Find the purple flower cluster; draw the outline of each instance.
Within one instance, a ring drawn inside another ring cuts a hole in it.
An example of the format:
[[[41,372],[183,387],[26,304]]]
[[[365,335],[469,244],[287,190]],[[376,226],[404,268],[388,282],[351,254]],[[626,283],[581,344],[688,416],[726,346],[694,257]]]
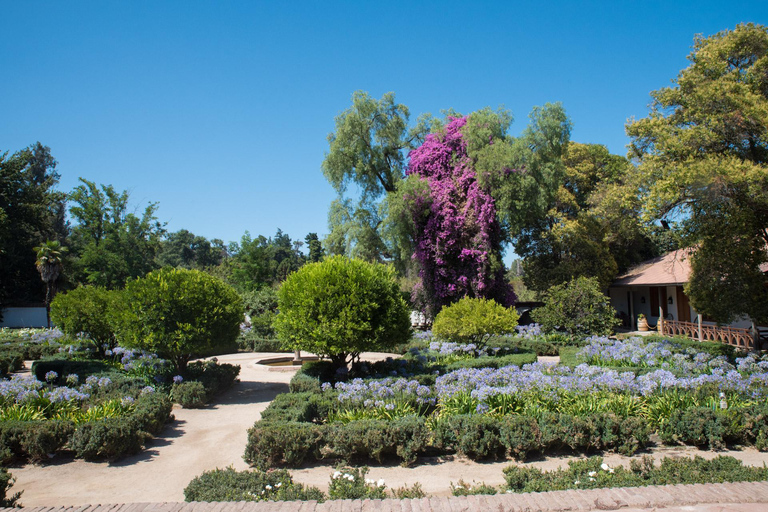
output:
[[[527,325],[519,325],[515,327],[518,336],[525,339],[532,339],[541,336],[542,334],[541,326],[537,323]]]
[[[722,368],[713,368],[711,373],[679,377],[667,370],[661,369],[638,376],[631,372],[619,372],[597,366],[582,364],[573,369],[542,363],[534,363],[521,368],[514,366],[497,369],[462,369],[438,377],[435,388],[439,399],[466,393],[482,401],[494,395],[536,392],[555,398],[562,392],[581,394],[605,392],[625,393],[637,396],[647,396],[673,389],[696,389],[705,385],[713,385],[721,391],[740,393],[750,392],[752,397],[768,397],[768,370],[745,375],[736,370],[726,370]]]
[[[634,366],[666,369],[680,371],[692,375],[709,373],[712,369],[721,369],[726,372],[736,370],[736,367],[730,364],[725,356],[717,356],[704,352],[699,352],[692,348],[684,348],[668,340],[646,343],[641,337],[635,337],[624,340],[612,340],[606,337],[595,337],[588,338],[589,344],[576,354],[589,364],[609,366]],[[768,370],[768,361],[761,368],[758,361],[752,356],[748,356],[740,366],[739,371],[745,372],[752,364],[757,372]]]
[[[0,380],[0,404],[7,405],[30,403],[36,402],[42,399],[55,403],[71,401],[83,401],[90,397],[82,388],[78,390],[63,386],[61,387],[47,388],[44,384],[33,377],[15,375],[9,380]]]
[[[415,175],[428,182],[430,192],[428,198],[408,198],[413,206],[412,216],[415,224],[415,252],[413,256],[420,263],[419,282],[414,290],[415,299],[423,304],[431,316],[443,307],[465,296],[491,298],[508,307],[515,302],[514,292],[504,278],[503,266],[498,264],[501,247],[501,228],[497,220],[494,201],[490,194],[479,186],[461,129],[467,124],[467,118],[450,118],[443,134],[429,134],[424,143],[409,154],[410,160],[407,174]]]
[[[381,407],[396,401],[415,402],[421,404],[435,404],[435,399],[431,389],[414,380],[386,378],[387,379],[371,380],[355,379],[346,383],[340,382],[335,385],[335,390],[339,392],[338,398],[340,402],[354,406],[375,407]],[[328,392],[332,387],[328,385],[322,388]]]

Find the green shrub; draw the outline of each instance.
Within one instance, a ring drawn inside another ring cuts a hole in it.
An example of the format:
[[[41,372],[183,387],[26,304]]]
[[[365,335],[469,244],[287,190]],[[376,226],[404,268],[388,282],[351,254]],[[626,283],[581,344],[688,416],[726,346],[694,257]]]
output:
[[[101,420],[84,423],[77,426],[70,440],[69,446],[75,452],[76,456],[87,460],[108,459],[114,459],[137,453],[142,449],[144,443],[148,437],[147,433],[142,431],[136,423],[129,418],[108,418]]]
[[[660,430],[660,436],[665,443],[679,442],[696,446],[707,446],[711,449],[716,450],[725,449],[727,441],[727,427],[724,421],[724,417],[711,409],[704,407],[694,407],[686,409],[673,411],[668,421],[662,424]]]
[[[321,427],[310,423],[290,422],[276,422],[258,421],[248,432],[248,440],[243,459],[251,465],[263,470],[279,465],[284,465],[296,467],[300,465],[307,459],[320,458],[319,449],[323,434]]]
[[[207,402],[211,400],[220,393],[230,388],[237,381],[241,368],[237,365],[223,363],[219,363],[214,359],[212,360],[200,361],[196,361],[188,365],[184,377],[189,381],[196,381],[202,384],[205,389],[205,401]]]
[[[273,323],[278,311],[278,298],[276,289],[268,285],[257,290],[249,291],[241,293],[246,313],[251,318],[251,326],[249,333],[255,339],[271,340],[277,341],[276,334]]]
[[[331,477],[329,485],[329,499],[342,500],[383,499],[387,497],[386,492],[386,486],[381,482],[378,484],[365,478],[368,471],[367,467],[359,468],[339,467]]]
[[[21,505],[18,501],[23,492],[19,492],[9,495],[10,488],[12,487],[15,482],[15,478],[8,472],[6,468],[0,467],[0,507],[8,508],[17,507],[21,507]]]
[[[168,396],[158,392],[155,393],[143,394],[136,400],[131,419],[141,431],[154,435],[161,432],[171,417],[172,404]]]
[[[117,344],[117,338],[116,334],[124,309],[124,303],[121,291],[92,286],[81,286],[68,292],[57,294],[50,305],[50,315],[53,322],[60,330],[70,338],[74,338],[81,334],[93,342],[98,353],[103,357],[106,349],[113,349]]]
[[[461,478],[455,486],[452,482],[451,485],[451,491],[453,496],[487,495],[495,495],[499,491],[494,487],[484,483],[476,484],[468,484]]]
[[[490,337],[500,335],[514,333],[519,317],[515,309],[503,306],[490,299],[464,297],[458,301],[443,308],[436,316],[432,328],[432,332],[435,337],[458,343],[474,343],[478,348],[482,348]]]
[[[236,352],[236,341],[243,316],[243,302],[234,290],[219,279],[201,271],[169,268],[150,272],[145,277],[128,282],[125,289],[127,309],[120,332],[121,340],[126,346],[139,348],[155,353],[173,363],[179,374],[184,375],[189,360],[195,355],[207,355],[229,351]]]
[[[541,451],[542,447],[541,434],[538,423],[535,418],[517,415],[507,415],[500,421],[499,430],[500,441],[510,455],[517,460],[525,461],[530,453]]]
[[[410,487],[405,486],[390,490],[394,499],[418,499],[426,497],[426,494],[421,486],[421,484],[417,482]]]
[[[267,472],[253,470],[238,472],[231,467],[205,472],[191,481],[184,490],[185,500],[189,502],[257,501],[276,501],[315,500],[319,502],[325,501],[326,497],[317,487],[305,487],[301,484],[293,482],[292,478],[286,470],[275,470]]]
[[[291,393],[301,393],[305,392],[318,393],[322,392],[320,380],[316,377],[311,376],[301,371],[298,371],[289,382],[289,389]]]
[[[74,425],[71,421],[57,420],[49,420],[37,422],[27,422],[21,434],[20,445],[24,453],[31,460],[37,462],[48,461],[48,455],[56,452],[62,449],[72,435],[75,429]]]
[[[24,360],[22,352],[12,351],[4,351],[2,355],[0,355],[0,377],[5,377],[12,372],[22,369],[24,365]]]
[[[66,381],[66,376],[76,374],[83,383],[88,376],[98,374],[115,371],[115,367],[105,362],[92,360],[82,361],[76,361],[64,359],[50,359],[46,360],[35,361],[32,365],[31,372],[38,381],[45,382],[45,375],[49,372],[54,371],[58,376],[56,382],[62,384]]]
[[[544,306],[533,311],[531,315],[534,320],[539,323],[545,331],[561,330],[570,334],[587,335],[596,335],[609,334],[620,322],[616,316],[616,312],[611,306],[608,298],[600,289],[597,279],[580,277],[567,283],[551,287],[545,294]]]
[[[313,394],[305,392],[298,392],[294,393],[283,393],[276,396],[275,398],[261,414],[261,421],[267,421],[300,422],[313,422],[317,417],[317,408],[312,400]]]
[[[288,276],[278,291],[279,313],[273,324],[280,337],[289,348],[309,351],[330,358],[336,368],[344,367],[362,351],[371,350],[383,350],[406,341],[410,335],[410,323],[407,305],[400,294],[393,270],[383,265],[335,256],[321,262],[308,264]]]
[[[172,401],[179,404],[184,408],[202,408],[207,402],[207,395],[205,387],[201,382],[195,381],[184,381],[186,382],[176,383],[171,387],[170,397]]]
[[[652,457],[644,456],[640,461],[632,460],[629,469],[619,466],[612,468],[604,463],[602,457],[594,457],[569,462],[569,467],[547,472],[531,467],[511,466],[503,469],[507,490],[519,493],[542,492],[571,489],[589,489],[607,487],[630,487],[656,485],[757,481],[768,479],[768,469],[743,466],[742,462],[732,457],[720,456],[708,461],[698,456],[692,459],[687,458],[665,457],[659,466],[655,466]]]
[[[54,420],[47,421],[6,421],[0,422],[0,464],[7,464],[19,459],[29,459],[36,462],[48,460],[48,454],[54,453],[64,447],[75,428],[70,421]]]
[[[437,448],[445,450],[452,450],[471,459],[475,460],[503,456],[506,450],[500,434],[500,424],[497,418],[481,415],[456,415],[443,418],[437,423],[434,432],[434,444]]]
[[[486,356],[472,359],[465,359],[453,362],[445,367],[445,371],[448,372],[464,368],[501,368],[512,365],[521,367],[526,364],[535,363],[538,358],[536,354],[532,352],[520,353],[497,357]]]
[[[403,465],[409,465],[414,463],[419,453],[423,452],[429,444],[430,432],[426,426],[424,418],[415,416],[408,416],[387,421],[371,419],[352,421],[348,423],[334,423],[327,426],[325,431],[326,451],[328,455],[338,457],[347,463],[356,459],[363,460],[371,459],[380,462],[388,458],[399,457]]]

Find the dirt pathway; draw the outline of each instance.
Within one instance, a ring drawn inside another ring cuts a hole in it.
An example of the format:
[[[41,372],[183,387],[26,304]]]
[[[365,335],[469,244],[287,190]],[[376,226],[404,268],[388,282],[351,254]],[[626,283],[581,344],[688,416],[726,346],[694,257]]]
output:
[[[139,502],[172,502],[184,500],[183,491],[192,478],[207,470],[232,466],[240,471],[248,467],[242,459],[248,430],[277,393],[287,392],[293,371],[270,371],[254,362],[271,354],[234,354],[219,357],[220,361],[241,365],[240,383],[219,398],[217,404],[196,410],[174,409],[175,420],[142,453],[111,464],[68,459],[53,459],[50,464],[11,467],[11,472],[18,479],[12,491],[25,490],[21,501],[26,507]],[[478,463],[457,457],[421,458],[418,466],[411,468],[395,466],[372,466],[367,478],[384,479],[390,489],[419,482],[426,493],[438,496],[450,496],[450,485],[460,480],[497,485],[504,484],[502,469],[514,462],[504,461]],[[326,490],[334,465],[317,464],[304,469],[291,470],[294,480]],[[701,455],[710,459],[718,454],[686,447],[665,447],[653,450],[653,457]],[[733,456],[751,465],[761,466],[768,463],[768,454],[747,449],[742,451],[718,452]],[[552,469],[566,465],[572,457],[548,457],[527,464],[544,469]],[[628,464],[628,458],[608,453],[605,460],[611,465]],[[380,359],[382,355],[374,354],[369,359]]]

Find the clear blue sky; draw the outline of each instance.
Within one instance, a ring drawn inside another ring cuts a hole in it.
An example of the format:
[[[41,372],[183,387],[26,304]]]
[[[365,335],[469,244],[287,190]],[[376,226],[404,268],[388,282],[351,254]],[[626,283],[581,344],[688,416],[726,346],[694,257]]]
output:
[[[71,191],[80,177],[130,191],[132,204],[140,210],[150,201],[159,203],[158,216],[171,232],[183,228],[210,238],[237,241],[245,231],[272,237],[278,227],[298,240],[310,232],[327,233],[327,209],[335,194],[320,170],[335,116],[350,105],[353,91],[362,89],[377,97],[391,90],[413,115],[452,108],[465,113],[487,106],[507,106],[514,114],[513,134],[523,130],[532,106],[561,101],[573,122],[573,141],[604,144],[614,153],[625,154],[624,124],[628,118],[647,115],[650,91],[667,85],[686,64],[695,33],[710,35],[744,21],[768,24],[768,1],[544,2],[408,1],[404,2],[108,1],[0,1],[0,5],[0,150],[15,151],[38,141],[50,147],[59,164],[60,190]]]

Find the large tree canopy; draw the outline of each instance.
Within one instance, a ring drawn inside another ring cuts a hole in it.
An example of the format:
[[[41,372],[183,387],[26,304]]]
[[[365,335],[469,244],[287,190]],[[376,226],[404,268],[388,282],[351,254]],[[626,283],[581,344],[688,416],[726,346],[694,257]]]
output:
[[[34,248],[49,240],[63,241],[66,236],[65,209],[65,194],[55,189],[60,175],[55,171],[56,163],[50,153],[50,149],[39,142],[11,155],[6,152],[0,155],[0,303],[10,301],[42,301],[45,295],[45,289],[42,284],[35,265],[36,255]]]
[[[326,240],[326,248],[333,254],[344,254],[369,260],[394,259],[397,264],[411,256],[403,255],[397,246],[384,240],[382,233],[382,222],[385,215],[382,211],[382,201],[388,193],[394,192],[405,174],[407,153],[420,144],[429,131],[434,120],[428,115],[420,117],[415,126],[409,127],[410,112],[406,106],[395,102],[395,94],[387,93],[378,101],[364,92],[358,91],[353,94],[351,107],[336,117],[336,131],[328,136],[330,148],[322,164],[323,173],[339,195],[332,205],[329,214],[329,225],[331,232]],[[346,195],[350,183],[356,187],[353,193],[354,201]]]
[[[415,291],[415,299],[433,315],[443,307],[464,297],[491,298],[508,307],[514,302],[514,294],[504,277],[504,269],[501,261],[502,237],[493,198],[481,188],[467,151],[468,144],[461,131],[467,123],[467,117],[451,118],[442,133],[430,134],[422,145],[411,152],[408,174],[419,179],[419,183],[411,179],[411,189],[403,191],[403,202],[410,205],[415,249],[413,258],[418,261],[420,281]]]
[[[75,203],[69,210],[76,222],[72,230],[71,242],[77,258],[75,262],[76,277],[78,281],[111,289],[122,288],[128,279],[141,277],[158,267],[155,258],[160,248],[160,241],[165,230],[154,214],[157,208],[155,203],[148,205],[141,217],[128,212],[128,193],[116,191],[111,185],[98,187],[95,183],[81,178],[81,184],[70,193],[69,198]]]
[[[653,92],[652,111],[648,117],[628,124],[627,132],[632,138],[631,155],[639,158],[645,211],[649,219],[680,219],[686,244],[695,249],[692,256],[693,273],[687,288],[694,308],[724,323],[743,313],[759,321],[768,321],[768,291],[759,265],[768,261],[766,246],[768,242],[768,28],[759,25],[744,24],[709,37],[697,36],[689,59],[691,64],[679,74],[673,85]]]

